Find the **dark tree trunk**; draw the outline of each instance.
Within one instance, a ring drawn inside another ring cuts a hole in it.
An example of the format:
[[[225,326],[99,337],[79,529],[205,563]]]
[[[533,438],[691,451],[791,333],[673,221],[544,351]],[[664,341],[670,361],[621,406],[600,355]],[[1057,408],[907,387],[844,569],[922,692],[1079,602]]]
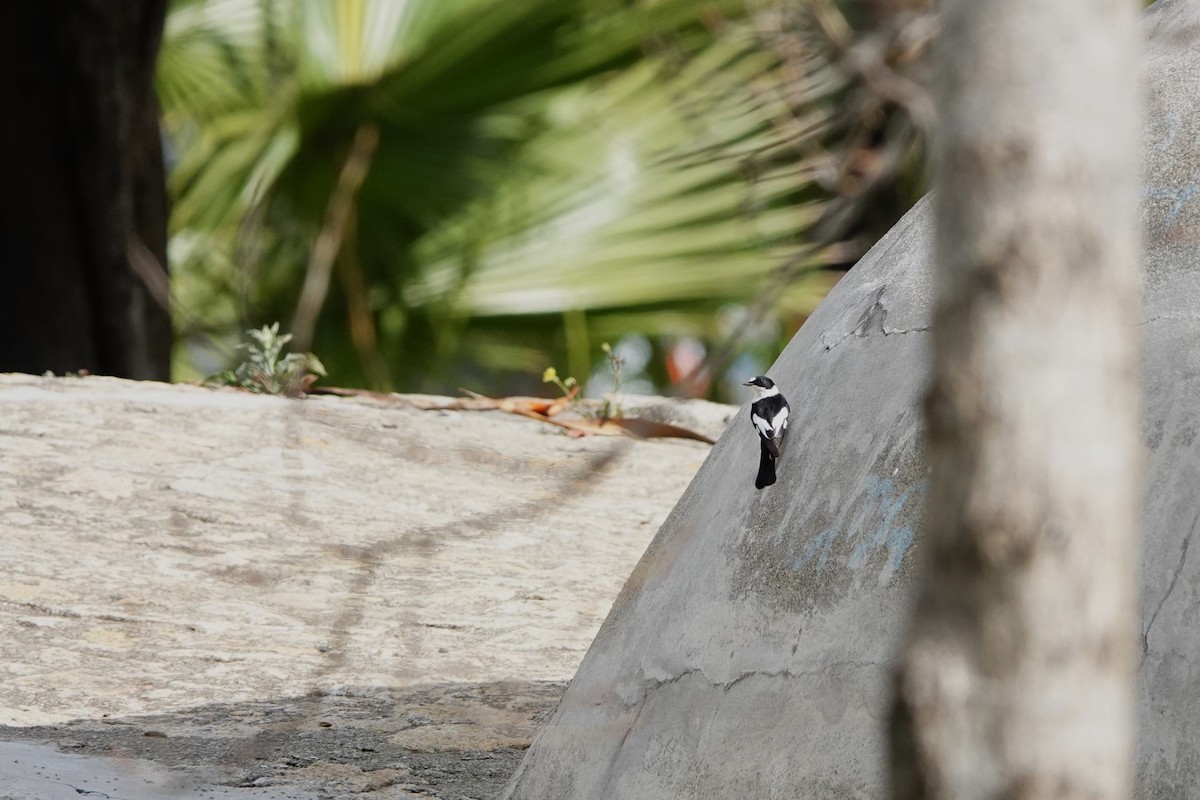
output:
[[[88,371],[140,379],[168,379],[171,340],[166,269],[166,203],[161,142],[153,80],[167,0],[63,0],[0,3],[0,101],[3,105],[0,144],[0,371],[43,372]]]

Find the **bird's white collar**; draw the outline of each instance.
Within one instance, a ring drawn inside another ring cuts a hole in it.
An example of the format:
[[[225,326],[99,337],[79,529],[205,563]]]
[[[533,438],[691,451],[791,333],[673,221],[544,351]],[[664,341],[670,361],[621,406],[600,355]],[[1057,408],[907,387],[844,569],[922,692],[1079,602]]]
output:
[[[755,400],[759,400],[779,395],[780,393],[778,387],[774,386],[769,389],[764,389],[753,384],[750,388],[752,388],[756,394]]]

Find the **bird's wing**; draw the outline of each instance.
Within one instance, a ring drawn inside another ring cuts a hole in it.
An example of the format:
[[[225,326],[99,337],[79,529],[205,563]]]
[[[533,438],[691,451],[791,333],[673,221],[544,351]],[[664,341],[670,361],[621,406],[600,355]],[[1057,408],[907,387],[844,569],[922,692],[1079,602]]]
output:
[[[778,444],[781,436],[781,432],[778,428],[772,427],[772,421],[752,412],[751,418],[752,422],[757,430],[764,446],[772,458],[778,458],[780,454]]]
[[[774,435],[774,431],[771,424],[768,420],[757,414],[752,412],[751,417],[752,423],[762,438],[767,439],[771,439]]]
[[[789,407],[785,404],[776,415],[774,419],[775,426],[771,442],[773,455],[778,458],[780,454],[787,427],[789,412]]]

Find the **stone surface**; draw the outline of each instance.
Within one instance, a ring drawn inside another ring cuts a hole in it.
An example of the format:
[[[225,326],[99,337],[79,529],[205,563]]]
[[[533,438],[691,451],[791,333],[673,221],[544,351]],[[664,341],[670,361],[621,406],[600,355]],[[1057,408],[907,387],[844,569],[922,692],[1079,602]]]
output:
[[[556,428],[497,411],[418,410],[369,401],[314,397],[301,401],[198,388],[100,378],[60,379],[6,374],[0,387],[0,726],[0,786],[47,779],[14,767],[3,742],[55,742],[71,751],[54,767],[79,778],[81,756],[115,755],[155,778],[129,797],[193,797],[204,780],[274,792],[246,797],[319,796],[364,792],[398,798],[414,786],[440,797],[494,796],[571,676],[623,581],[711,447],[694,441],[567,437]],[[711,404],[660,405],[657,413],[719,433],[733,409]]]
[[[847,275],[799,332],[771,371],[792,405],[789,441],[777,485],[757,493],[752,483],[757,446],[744,411],[730,426],[631,576],[551,721],[535,741],[504,796],[521,800],[736,797],[880,798],[886,796],[883,734],[888,710],[890,666],[907,612],[926,475],[920,427],[930,308],[931,207],[923,200]],[[1200,589],[1200,548],[1191,547],[1200,521],[1200,461],[1195,440],[1200,412],[1200,242],[1200,2],[1160,0],[1148,13],[1145,215],[1147,241],[1144,322],[1129,335],[1145,337],[1145,437],[1149,465],[1141,596],[1143,657],[1139,674],[1138,798],[1191,797],[1200,783]]]
[[[494,797],[515,766],[533,734],[558,702],[563,684],[547,682],[501,682],[484,685],[457,685],[412,689],[376,688],[190,707],[173,713],[74,720],[59,725],[0,728],[0,798],[38,800],[91,792],[116,800],[156,800],[160,798],[300,798],[361,796],[381,800],[421,796],[453,800]]]

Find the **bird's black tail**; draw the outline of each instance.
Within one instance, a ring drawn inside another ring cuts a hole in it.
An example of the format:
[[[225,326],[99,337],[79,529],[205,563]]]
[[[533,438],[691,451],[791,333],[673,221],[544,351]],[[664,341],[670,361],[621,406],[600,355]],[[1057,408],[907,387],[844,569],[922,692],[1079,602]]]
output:
[[[760,438],[760,462],[758,472],[755,483],[756,489],[761,489],[767,486],[773,485],[776,481],[775,459],[772,455],[769,449],[766,441]]]

